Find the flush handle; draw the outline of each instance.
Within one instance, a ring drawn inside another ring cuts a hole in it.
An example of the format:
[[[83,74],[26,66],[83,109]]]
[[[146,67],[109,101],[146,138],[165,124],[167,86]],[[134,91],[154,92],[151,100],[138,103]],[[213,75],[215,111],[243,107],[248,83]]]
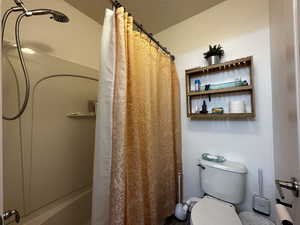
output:
[[[205,167],[203,165],[199,163],[197,166],[198,166],[203,170],[205,170]]]
[[[282,189],[286,189],[292,191],[293,195],[298,198],[299,197],[299,193],[300,185],[297,179],[295,178],[291,178],[291,181],[276,180],[276,186],[280,196],[283,200],[285,197]]]

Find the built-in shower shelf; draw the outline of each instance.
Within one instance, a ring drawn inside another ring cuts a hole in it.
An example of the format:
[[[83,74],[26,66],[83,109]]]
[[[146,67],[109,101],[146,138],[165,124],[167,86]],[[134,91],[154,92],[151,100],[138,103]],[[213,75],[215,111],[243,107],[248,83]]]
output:
[[[76,112],[74,113],[70,113],[66,115],[68,117],[74,119],[92,119],[96,118],[96,114],[94,112],[90,113],[84,113]]]

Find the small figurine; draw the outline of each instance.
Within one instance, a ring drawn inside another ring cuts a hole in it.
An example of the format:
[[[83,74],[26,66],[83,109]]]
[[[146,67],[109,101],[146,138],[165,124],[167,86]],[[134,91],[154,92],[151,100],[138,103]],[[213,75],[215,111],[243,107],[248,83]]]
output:
[[[199,112],[202,114],[207,114],[208,113],[207,108],[206,101],[205,100],[203,101],[202,110]]]

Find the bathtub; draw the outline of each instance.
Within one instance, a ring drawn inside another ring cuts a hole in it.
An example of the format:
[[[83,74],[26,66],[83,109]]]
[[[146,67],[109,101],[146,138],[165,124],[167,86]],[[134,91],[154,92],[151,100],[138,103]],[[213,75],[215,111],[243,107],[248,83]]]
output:
[[[79,192],[74,193],[66,197],[40,209],[22,218],[21,225],[90,225],[91,214],[92,194],[92,190],[90,187]]]

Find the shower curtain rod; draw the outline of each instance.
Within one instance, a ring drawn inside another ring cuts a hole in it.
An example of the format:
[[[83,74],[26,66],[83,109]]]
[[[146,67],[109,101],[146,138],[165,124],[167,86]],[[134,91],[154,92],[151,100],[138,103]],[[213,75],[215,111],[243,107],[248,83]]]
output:
[[[144,28],[142,24],[139,23],[135,20],[133,20],[134,25],[142,32],[148,36],[156,45],[168,55],[170,56],[173,61],[175,60],[175,56],[171,54],[171,53],[167,48],[162,46],[159,41],[154,38],[152,33],[148,33]],[[116,0],[111,0],[113,6],[117,8],[122,7],[126,8],[121,4],[121,3]],[[130,12],[129,15],[131,15]]]

